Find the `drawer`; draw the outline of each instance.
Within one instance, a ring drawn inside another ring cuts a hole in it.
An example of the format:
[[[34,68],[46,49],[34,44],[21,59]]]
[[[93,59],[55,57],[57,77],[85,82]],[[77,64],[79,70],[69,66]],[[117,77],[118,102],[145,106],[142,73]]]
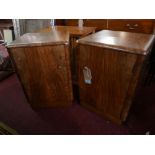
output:
[[[105,19],[84,19],[84,26],[92,27],[96,27],[96,31],[103,30],[103,29],[107,29],[107,20]]]
[[[60,25],[64,26],[65,24],[65,19],[55,19],[55,25]]]
[[[108,29],[112,30],[121,31],[134,32],[139,33],[143,33],[152,34],[154,30],[154,22],[151,20],[108,20]]]
[[[69,19],[65,20],[65,25],[68,26],[78,26],[78,19]]]

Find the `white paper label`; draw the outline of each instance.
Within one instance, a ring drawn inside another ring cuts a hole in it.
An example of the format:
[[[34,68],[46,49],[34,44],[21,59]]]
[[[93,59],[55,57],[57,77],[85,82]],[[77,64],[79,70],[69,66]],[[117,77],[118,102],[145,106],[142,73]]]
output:
[[[91,70],[87,67],[85,66],[83,70],[84,80],[86,84],[91,84],[92,82]]]

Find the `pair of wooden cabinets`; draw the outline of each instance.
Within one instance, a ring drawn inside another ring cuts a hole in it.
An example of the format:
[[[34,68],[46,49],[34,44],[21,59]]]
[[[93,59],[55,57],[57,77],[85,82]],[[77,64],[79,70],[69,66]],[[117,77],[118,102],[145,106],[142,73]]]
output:
[[[70,49],[71,49],[70,44],[71,40],[75,37],[79,38],[87,35],[94,32],[94,28],[83,28],[73,27],[58,26],[54,27],[51,27],[39,30],[39,32],[33,33],[29,33],[25,34],[14,41],[8,45],[8,49],[16,68],[19,77],[28,99],[32,106],[50,107],[57,107],[71,105],[73,98],[72,89],[71,68],[71,64],[70,66],[72,55]]]
[[[96,29],[97,31],[106,29],[110,30],[121,31],[133,32],[140,33],[145,33],[150,34],[154,33],[154,20],[150,20],[130,19],[120,19],[116,20],[112,19],[83,19],[83,26],[96,27]],[[59,25],[74,26],[78,26],[78,19],[67,19],[65,20],[56,20],[56,24]]]
[[[78,50],[76,51],[78,66],[78,83],[80,95],[80,103],[87,108],[118,123],[125,121],[127,115],[141,74],[140,74],[154,42],[154,35],[112,31],[108,30],[103,30],[103,31],[95,33],[78,40]],[[8,45],[10,55],[11,55],[15,63],[19,77],[20,78],[25,91],[32,106],[56,106],[54,107],[71,105],[72,103],[73,96],[71,75],[69,43],[69,35],[68,31],[62,31],[55,28],[51,31],[45,31],[41,33],[34,33],[26,34]],[[82,32],[80,28],[79,33]]]

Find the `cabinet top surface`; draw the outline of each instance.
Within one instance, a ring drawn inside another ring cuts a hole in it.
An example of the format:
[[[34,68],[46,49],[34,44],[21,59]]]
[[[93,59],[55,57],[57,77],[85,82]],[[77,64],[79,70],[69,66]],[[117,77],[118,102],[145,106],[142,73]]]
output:
[[[8,44],[7,46],[8,48],[15,47],[37,46],[46,45],[50,45],[65,44],[69,44],[69,37],[70,35],[83,36],[87,35],[92,32],[96,30],[95,29],[94,27],[84,27],[80,28],[76,26],[53,26],[55,27],[50,27],[43,29],[40,30],[35,33],[27,33],[23,35],[14,41]]]
[[[136,33],[127,32],[117,31],[103,30],[101,31],[83,38],[78,40],[79,45],[80,44],[84,44],[106,48],[114,49],[124,51],[131,53],[138,54],[146,55],[149,51],[150,48],[154,41],[155,36],[153,35],[148,34]]]
[[[69,33],[71,35],[84,36],[89,34],[95,31],[96,28],[94,27],[85,27],[71,26],[52,26],[54,27],[50,27],[43,29],[39,30],[39,32],[45,32],[60,31],[65,33]]]
[[[68,39],[69,37],[67,35],[62,32],[52,31],[53,32],[35,33],[27,33],[23,35],[14,41],[8,44],[7,47],[10,48],[12,47],[33,46],[50,45],[64,44],[68,44]]]

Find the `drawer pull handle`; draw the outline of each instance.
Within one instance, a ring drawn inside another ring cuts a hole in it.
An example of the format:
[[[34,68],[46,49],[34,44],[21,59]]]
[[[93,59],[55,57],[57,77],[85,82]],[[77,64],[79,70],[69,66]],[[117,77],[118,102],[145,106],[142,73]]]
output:
[[[138,27],[139,25],[138,24],[134,24],[134,27]]]
[[[126,24],[127,28],[128,27],[132,26],[130,24]]]
[[[127,27],[131,30],[132,30],[136,29],[139,25],[138,24],[134,24],[133,26],[129,24],[126,24]]]

